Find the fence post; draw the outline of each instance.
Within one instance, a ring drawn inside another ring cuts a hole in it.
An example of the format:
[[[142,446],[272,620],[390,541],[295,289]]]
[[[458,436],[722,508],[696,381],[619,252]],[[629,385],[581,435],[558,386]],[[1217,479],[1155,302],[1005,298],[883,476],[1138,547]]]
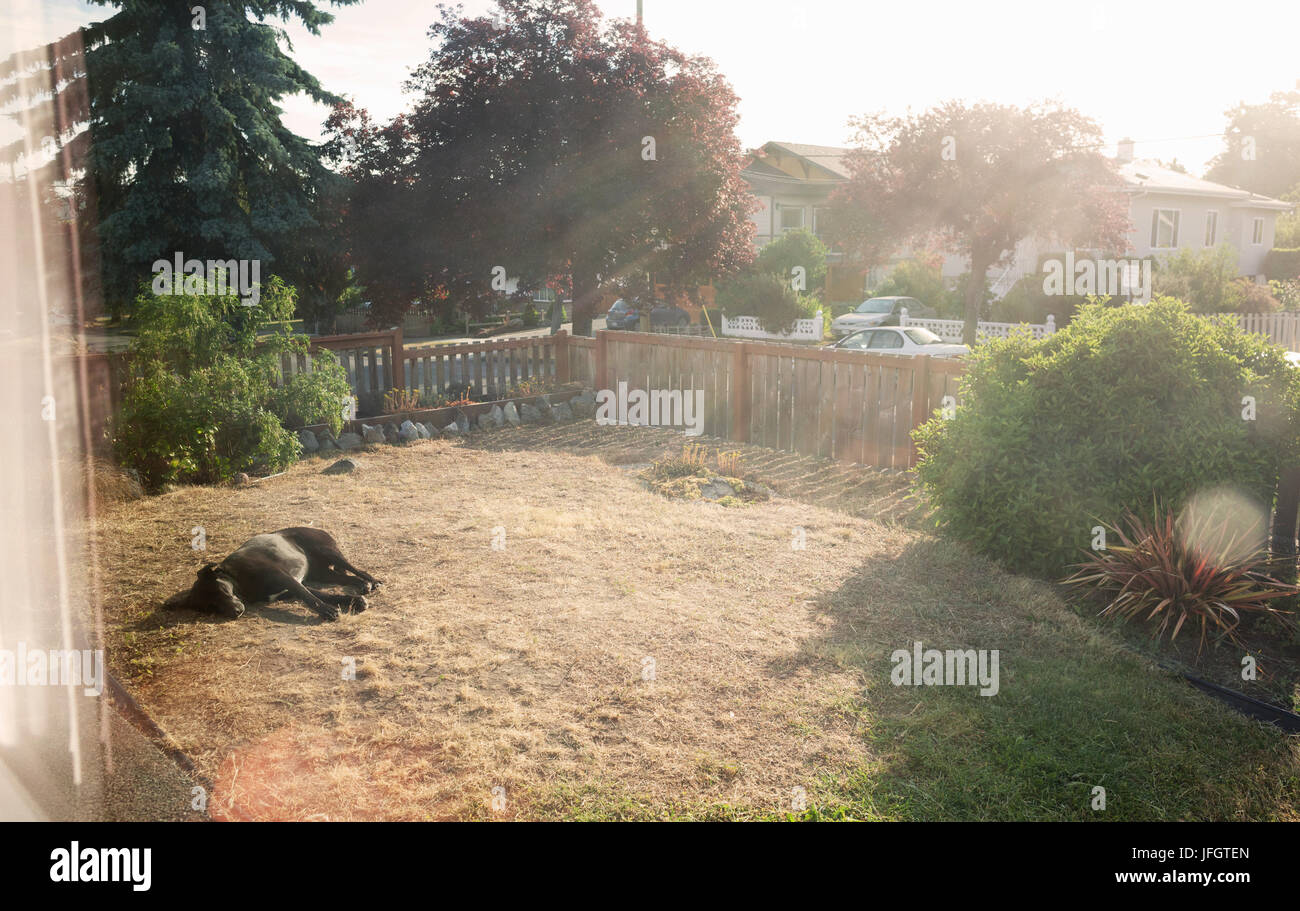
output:
[[[606,334],[609,330],[599,330],[595,333],[593,386],[597,391],[609,388],[607,373],[607,357]]]
[[[747,343],[740,341],[734,343],[732,358],[732,367],[731,410],[732,416],[731,439],[737,442],[749,443],[750,415],[750,375]]]
[[[405,389],[406,385],[404,354],[403,331],[401,327],[397,327],[393,332],[391,347],[392,356],[390,388]]]
[[[922,354],[913,358],[914,371],[911,408],[912,412],[912,429],[914,430],[929,419],[931,410],[929,406],[929,368],[930,356]],[[919,448],[909,432],[910,450],[909,467],[916,465]]]
[[[570,382],[570,347],[568,341],[567,330],[561,329],[555,333],[556,351],[556,376],[557,384],[564,384]]]

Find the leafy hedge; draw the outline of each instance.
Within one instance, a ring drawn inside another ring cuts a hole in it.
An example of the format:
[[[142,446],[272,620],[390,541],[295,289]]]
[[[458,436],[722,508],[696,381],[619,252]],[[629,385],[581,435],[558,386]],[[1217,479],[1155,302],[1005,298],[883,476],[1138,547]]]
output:
[[[796,320],[813,317],[819,307],[819,301],[810,295],[799,294],[792,290],[789,280],[767,273],[747,273],[728,281],[717,290],[717,307],[728,316],[749,315],[756,316],[766,332],[780,332],[789,330]],[[715,323],[715,329],[720,327],[720,323]]]
[[[951,419],[934,418],[915,432],[922,458],[917,474],[945,531],[1012,568],[1058,578],[1088,547],[1095,524],[1118,522],[1124,510],[1149,511],[1154,498],[1177,509],[1194,492],[1226,483],[1266,504],[1272,500],[1281,458],[1293,458],[1300,372],[1288,367],[1280,350],[1225,323],[1194,316],[1181,301],[1161,297],[1147,306],[1105,307],[1096,303],[1081,308],[1069,326],[1038,342],[1023,335],[988,342],[971,357],[963,382],[961,404]],[[1243,420],[1243,396],[1255,396],[1256,421]]]
[[[1300,278],[1300,248],[1289,249],[1279,248],[1273,248],[1266,254],[1262,267],[1263,272],[1269,280],[1283,281]]]
[[[233,295],[158,295],[145,291],[137,300],[135,315],[140,328],[130,352],[130,373],[121,410],[113,425],[114,446],[120,462],[138,471],[145,486],[155,489],[168,482],[211,483],[226,480],[239,471],[280,470],[297,459],[300,443],[288,427],[326,422],[337,433],[342,425],[342,404],[349,392],[345,371],[327,351],[313,354],[313,372],[298,374],[277,387],[276,366],[284,354],[306,354],[309,340],[286,329],[294,308],[293,291],[273,276],[262,288],[258,304],[248,307]],[[258,332],[273,326],[269,335]]]

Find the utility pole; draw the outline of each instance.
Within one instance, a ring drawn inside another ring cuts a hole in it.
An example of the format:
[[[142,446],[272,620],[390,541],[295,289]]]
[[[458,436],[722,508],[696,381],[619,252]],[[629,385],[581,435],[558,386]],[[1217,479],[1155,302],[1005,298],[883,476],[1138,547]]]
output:
[[[642,27],[643,23],[643,0],[637,0],[637,23],[638,27]],[[1300,83],[1300,79],[1296,82]]]

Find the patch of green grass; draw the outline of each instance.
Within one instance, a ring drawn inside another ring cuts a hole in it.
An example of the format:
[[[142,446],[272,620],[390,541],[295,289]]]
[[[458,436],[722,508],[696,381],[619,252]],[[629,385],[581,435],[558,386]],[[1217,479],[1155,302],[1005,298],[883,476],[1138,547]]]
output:
[[[888,568],[868,567],[821,602],[832,624],[824,639],[805,644],[807,661],[861,669],[864,693],[837,709],[854,717],[873,758],[837,774],[810,767],[806,808],[653,802],[594,787],[549,792],[540,803],[546,817],[597,819],[938,820],[1295,820],[1300,818],[1300,738],[1243,717],[1124,645],[1117,630],[1091,616],[1080,616],[1045,584],[1012,576],[946,542],[918,538]],[[888,655],[916,640],[935,648],[997,648],[1000,653],[1000,689],[995,696],[981,696],[978,687],[892,685]],[[723,766],[715,763],[700,767],[709,780],[725,782]],[[1105,788],[1105,809],[1093,809],[1096,787]],[[890,576],[909,580],[906,589],[891,587]]]

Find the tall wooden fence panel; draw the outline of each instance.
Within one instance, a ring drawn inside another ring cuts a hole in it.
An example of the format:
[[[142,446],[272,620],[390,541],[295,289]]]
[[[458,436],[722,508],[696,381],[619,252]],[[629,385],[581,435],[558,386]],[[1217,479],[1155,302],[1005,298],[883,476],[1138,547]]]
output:
[[[962,366],[959,361],[926,357],[902,357],[863,352],[750,341],[674,338],[647,334],[604,331],[596,335],[593,386],[629,396],[633,390],[672,396],[695,393],[703,399],[703,434],[811,456],[894,469],[906,469],[917,461],[911,431],[944,407],[956,407]]]

